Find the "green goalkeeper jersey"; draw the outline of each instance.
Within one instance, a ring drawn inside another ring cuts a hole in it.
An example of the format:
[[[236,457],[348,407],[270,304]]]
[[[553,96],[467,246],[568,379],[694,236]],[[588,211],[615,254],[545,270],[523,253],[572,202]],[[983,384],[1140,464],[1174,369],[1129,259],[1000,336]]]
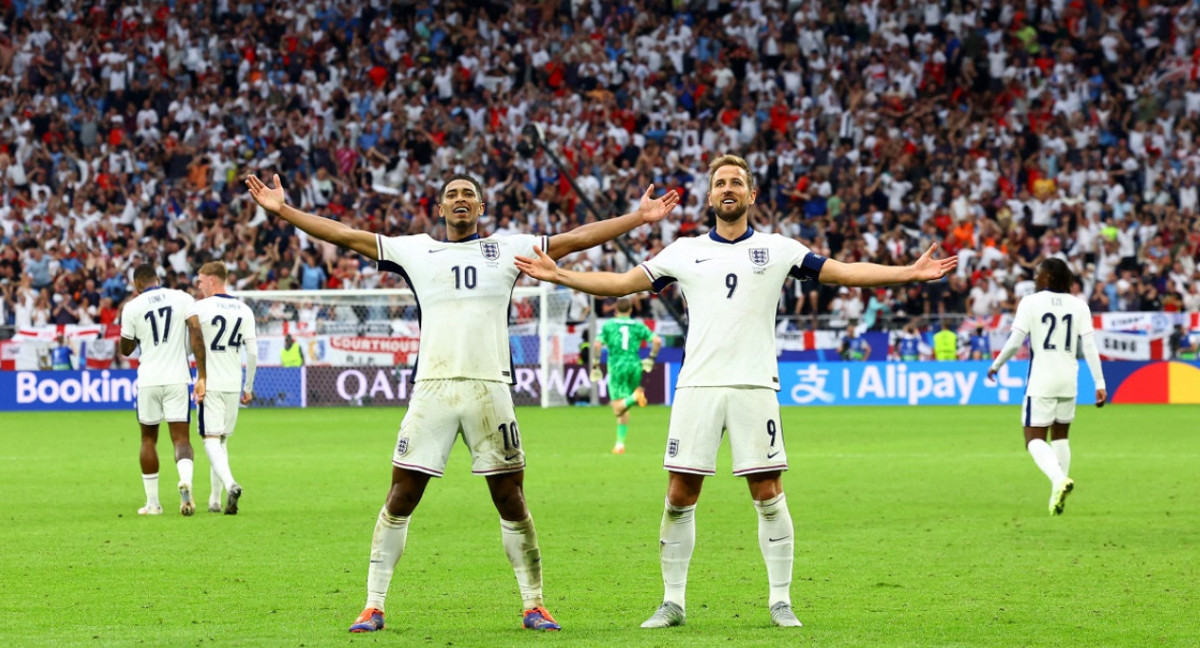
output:
[[[620,364],[640,362],[638,351],[644,341],[650,340],[653,334],[650,330],[642,321],[629,318],[616,317],[610,320],[603,325],[598,338],[608,350],[608,357],[607,361],[610,366]]]

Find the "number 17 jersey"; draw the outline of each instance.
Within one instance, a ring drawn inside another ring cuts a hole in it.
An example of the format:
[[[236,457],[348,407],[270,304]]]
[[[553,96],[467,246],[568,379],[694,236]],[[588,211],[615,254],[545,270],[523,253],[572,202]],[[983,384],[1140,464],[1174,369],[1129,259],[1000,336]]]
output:
[[[190,295],[182,291],[154,286],[147,289],[126,303],[121,312],[121,338],[137,340],[140,350],[137,378],[139,388],[164,385],[187,384],[192,381],[188,358],[190,344],[185,320],[194,300]]]
[[[239,393],[243,390],[242,357],[243,345],[256,344],[256,329],[253,311],[241,301],[226,294],[217,294],[196,302],[189,313],[198,317],[206,350],[206,390]]]
[[[1018,305],[1012,325],[1013,330],[1028,334],[1030,347],[1030,370],[1026,394],[1035,397],[1073,398],[1077,396],[1078,365],[1077,354],[1082,340],[1094,335],[1091,312],[1086,303],[1070,294],[1053,292],[1044,290],[1023,298]]]

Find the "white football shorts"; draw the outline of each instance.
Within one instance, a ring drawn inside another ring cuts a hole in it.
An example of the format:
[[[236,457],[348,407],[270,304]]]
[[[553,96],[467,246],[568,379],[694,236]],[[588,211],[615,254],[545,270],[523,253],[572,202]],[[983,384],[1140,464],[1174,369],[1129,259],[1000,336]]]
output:
[[[137,407],[139,423],[149,425],[157,425],[163,422],[190,422],[190,404],[188,383],[139,387],[137,398]]]
[[[198,414],[198,431],[201,437],[210,437],[229,436],[234,432],[238,417],[241,392],[215,391],[206,391],[204,398],[197,406]]]
[[[1074,419],[1076,408],[1076,400],[1072,397],[1067,398],[1026,396],[1022,409],[1022,424],[1026,427],[1048,427],[1053,423],[1071,423]]]
[[[467,379],[447,380],[423,380],[416,383],[407,413],[402,421],[393,457],[393,466],[442,477],[452,447],[460,431],[472,457],[472,473],[480,475],[488,475],[515,472],[526,466],[509,385],[501,382]]]
[[[717,455],[724,431],[728,431],[732,453],[732,473],[739,475],[788,469],[777,395],[773,389],[758,387],[686,387],[677,389],[672,404],[664,468],[669,471],[707,475],[715,474]]]

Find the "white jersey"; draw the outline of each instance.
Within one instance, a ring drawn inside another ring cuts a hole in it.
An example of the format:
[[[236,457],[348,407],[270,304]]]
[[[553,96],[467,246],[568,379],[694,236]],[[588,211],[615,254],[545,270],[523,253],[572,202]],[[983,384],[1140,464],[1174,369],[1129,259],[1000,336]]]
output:
[[[1094,335],[1091,312],[1086,303],[1070,294],[1044,290],[1022,298],[1017,308],[1012,325],[1013,331],[1029,336],[1030,352],[1030,370],[1026,392],[1027,396],[1073,398],[1077,396],[1078,354],[1084,341]],[[1097,386],[1102,386],[1102,375]]]
[[[155,286],[147,289],[126,303],[121,312],[121,338],[138,341],[141,350],[137,372],[138,387],[191,383],[191,374],[188,361],[190,346],[186,324],[186,318],[194,302],[190,295],[182,291]]]
[[[230,392],[243,392],[242,352],[246,345],[256,345],[256,330],[254,314],[247,305],[227,294],[217,294],[196,302],[188,314],[197,316],[206,349],[206,390]]]
[[[735,241],[722,240],[713,229],[707,236],[678,239],[656,256],[640,265],[653,283],[656,293],[677,280],[687,301],[689,322],[684,361],[678,378],[678,387],[745,386],[780,388],[776,348],[775,318],[782,287],[788,276],[815,281],[826,259],[797,241],[775,234],[761,234],[751,230]]]
[[[514,256],[534,256],[534,246],[547,250],[548,237],[529,235],[478,237],[456,242],[438,241],[425,234],[390,237],[377,236],[379,268],[400,274],[414,292],[418,304],[421,332],[414,380],[465,378],[512,383],[513,375],[508,328],[508,318],[512,292],[520,273],[515,264]]]

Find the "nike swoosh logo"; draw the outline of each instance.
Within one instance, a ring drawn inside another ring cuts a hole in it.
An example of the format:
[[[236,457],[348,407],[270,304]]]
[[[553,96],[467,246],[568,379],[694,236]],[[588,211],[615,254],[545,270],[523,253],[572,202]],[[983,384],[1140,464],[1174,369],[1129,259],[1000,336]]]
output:
[[[777,538],[769,538],[769,542],[776,542],[784,540],[789,538],[792,536],[788,535],[790,536],[785,536]]]
[[[708,258],[704,259],[696,259],[695,262],[697,264],[705,262],[709,260],[711,260],[711,258]]]
[[[505,461],[510,461],[515,459],[519,457],[521,455],[517,454],[515,454],[511,456],[505,456]]]
[[[778,455],[780,451],[775,451],[777,452],[767,454],[766,457],[767,459],[771,459]]]
[[[446,251],[446,247],[442,249],[430,249],[426,251],[429,253],[436,253]]]

